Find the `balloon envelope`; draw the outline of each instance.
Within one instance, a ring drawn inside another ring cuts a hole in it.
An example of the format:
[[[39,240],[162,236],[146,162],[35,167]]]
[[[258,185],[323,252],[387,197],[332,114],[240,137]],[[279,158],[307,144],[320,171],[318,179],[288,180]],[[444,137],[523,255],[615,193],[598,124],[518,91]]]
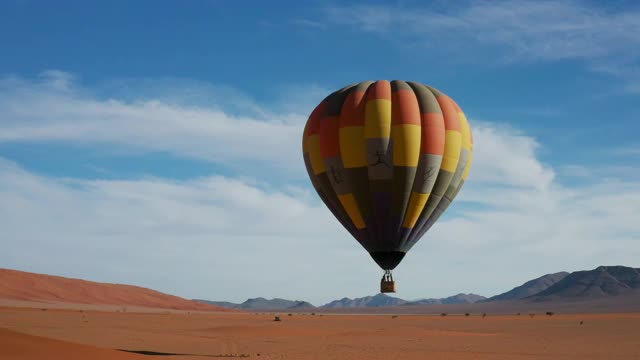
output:
[[[338,220],[367,251],[383,270],[393,270],[409,250],[431,227],[452,202],[465,182],[471,164],[473,144],[469,124],[460,107],[449,97],[435,88],[414,82],[380,80],[376,82],[369,81],[348,86],[329,95],[312,112],[306,124],[303,136],[303,156],[310,179],[319,196]]]

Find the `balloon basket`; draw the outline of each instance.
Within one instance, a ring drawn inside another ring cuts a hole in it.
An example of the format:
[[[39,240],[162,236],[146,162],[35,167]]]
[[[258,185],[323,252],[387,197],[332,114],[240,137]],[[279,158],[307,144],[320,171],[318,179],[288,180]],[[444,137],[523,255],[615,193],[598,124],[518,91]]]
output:
[[[391,271],[387,270],[386,270],[381,280],[380,288],[380,292],[383,293],[395,293],[396,291],[396,286],[395,282],[392,277]]]
[[[395,293],[396,291],[396,285],[394,281],[383,281],[381,284],[381,293]]]

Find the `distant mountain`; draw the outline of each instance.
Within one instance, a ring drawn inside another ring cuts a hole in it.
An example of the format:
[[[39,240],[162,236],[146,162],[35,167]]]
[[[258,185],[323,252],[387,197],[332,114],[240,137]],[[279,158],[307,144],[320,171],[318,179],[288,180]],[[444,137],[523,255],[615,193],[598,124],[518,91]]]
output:
[[[333,309],[340,308],[384,307],[404,305],[445,304],[462,304],[473,303],[486,298],[482,296],[474,294],[459,294],[445,298],[439,299],[426,299],[410,302],[406,300],[390,296],[381,293],[376,295],[352,299],[346,297],[321,306],[321,308]],[[249,310],[278,310],[316,308],[311,303],[304,301],[295,301],[276,298],[269,300],[261,297],[249,299],[241,304],[223,301],[212,301],[196,299],[194,301],[217,306],[234,309]]]
[[[315,306],[308,302],[304,301],[297,301],[295,305],[288,308],[289,309],[306,309],[315,308]]]
[[[235,303],[224,301],[212,301],[200,299],[193,299],[193,301],[211,305],[218,306],[226,308],[233,309],[237,308],[240,305]]]
[[[275,298],[270,300],[260,297],[257,298],[249,299],[238,306],[238,309],[254,310],[265,309],[281,310],[305,307],[309,307],[313,308],[314,306],[308,302],[300,301],[295,301],[277,298]]]
[[[304,301],[295,301],[277,298],[275,298],[270,300],[260,297],[247,300],[240,304],[223,301],[213,301],[197,299],[194,299],[194,301],[223,307],[227,308],[247,310],[279,310],[294,309],[315,308],[315,306],[308,302]]]
[[[560,281],[570,274],[567,272],[557,272],[559,273],[548,274],[538,278],[528,281],[522,285],[514,288],[510,291],[488,298],[482,302],[495,301],[502,301],[523,299],[530,296],[535,295],[547,289]]]
[[[339,300],[335,300],[325,305],[321,306],[321,308],[346,308],[369,307],[395,306],[399,305],[403,305],[409,303],[403,299],[392,297],[381,293],[374,296],[370,296],[352,299],[346,297]]]
[[[408,305],[421,305],[444,304],[465,304],[474,303],[486,299],[485,297],[480,295],[474,294],[465,294],[461,293],[456,295],[445,298],[435,298],[425,299],[409,302]]]
[[[527,298],[533,300],[540,301],[544,300],[597,298],[623,295],[640,296],[640,269],[622,266],[601,266],[593,270],[573,272],[543,291]]]

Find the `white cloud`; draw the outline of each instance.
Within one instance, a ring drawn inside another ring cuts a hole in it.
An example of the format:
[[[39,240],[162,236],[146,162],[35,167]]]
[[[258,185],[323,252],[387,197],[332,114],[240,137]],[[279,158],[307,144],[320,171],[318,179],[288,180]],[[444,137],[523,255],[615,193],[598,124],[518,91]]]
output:
[[[376,292],[380,271],[366,253],[331,216],[309,187],[299,188],[287,182],[265,185],[258,174],[247,171],[240,180],[216,175],[184,180],[156,178],[100,180],[61,179],[35,174],[8,160],[0,159],[0,264],[8,267],[106,281],[136,284],[191,297],[240,301],[252,296],[298,298],[320,303],[344,296],[363,296]],[[640,182],[637,177],[622,176],[594,177],[589,185],[570,188],[557,181],[555,169],[537,158],[537,140],[504,124],[472,120],[475,148],[474,161],[467,184],[446,216],[415,246],[396,272],[402,298],[445,296],[462,291],[491,295],[548,272],[591,268],[603,264],[638,265],[640,229]],[[47,74],[54,78],[38,83],[5,78],[0,87],[0,107],[8,110],[0,116],[0,138],[4,141],[35,142],[51,141],[113,144],[115,148],[134,147],[147,151],[164,151],[216,161],[257,160],[274,167],[301,166],[299,138],[301,118],[283,120],[227,114],[223,110],[175,104],[162,98],[144,101],[98,98],[89,90],[79,90],[70,76]]]
[[[640,59],[640,8],[631,5],[623,9],[610,8],[579,1],[472,1],[439,7],[437,3],[422,7],[357,5],[353,6],[333,6],[326,9],[326,20],[331,23],[352,26],[362,31],[379,34],[412,46],[425,46],[436,50],[450,61],[484,61],[481,52],[474,51],[479,47],[492,52],[490,61],[517,62],[554,61],[570,59],[582,60],[593,70],[619,76],[628,82],[627,91],[635,91],[640,80],[636,68]],[[473,50],[474,56],[467,56]]]
[[[470,181],[485,183],[496,183],[514,186],[522,186],[543,189],[549,186],[554,178],[554,172],[550,167],[543,164],[536,158],[536,151],[539,145],[536,140],[504,125],[498,127],[494,124],[472,120],[474,143],[480,144],[474,147],[473,170],[470,174]]]
[[[60,142],[90,145],[103,144],[115,145],[119,148],[169,152],[174,154],[228,164],[243,160],[249,160],[302,173],[300,142],[303,125],[307,115],[302,115],[301,107],[295,108],[295,104],[284,102],[281,106],[287,111],[279,114],[260,107],[247,99],[242,99],[229,91],[218,93],[218,98],[210,100],[213,105],[208,107],[180,105],[167,100],[168,95],[154,99],[135,99],[128,101],[117,99],[100,99],[75,84],[71,75],[56,70],[43,73],[43,81],[35,82],[17,78],[5,78],[0,81],[0,108],[4,109],[0,117],[0,142]],[[319,97],[320,91],[317,86],[311,88],[310,95],[299,95],[304,92],[298,86],[295,101],[311,106],[309,97]],[[232,115],[220,108],[229,103],[244,110],[244,114]],[[183,88],[179,96],[186,96]]]

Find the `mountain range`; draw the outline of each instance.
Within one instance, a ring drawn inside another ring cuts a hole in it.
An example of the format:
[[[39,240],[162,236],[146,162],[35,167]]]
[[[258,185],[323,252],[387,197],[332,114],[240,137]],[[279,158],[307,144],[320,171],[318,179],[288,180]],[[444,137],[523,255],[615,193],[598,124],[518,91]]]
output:
[[[363,307],[383,307],[405,305],[446,304],[460,304],[473,303],[486,298],[475,294],[459,294],[445,298],[437,299],[423,299],[415,301],[409,301],[379,293],[381,294],[352,299],[346,297],[341,299],[332,301],[324,305],[317,307],[310,303],[305,301],[295,301],[277,298],[269,300],[261,297],[249,299],[242,303],[235,303],[223,301],[211,301],[199,299],[193,300],[207,304],[233,309],[248,310],[278,310],[311,309],[317,308],[324,309],[358,308]]]
[[[545,301],[566,298],[577,299],[596,298],[614,296],[640,296],[640,268],[633,268],[621,266],[601,266],[591,271],[579,271],[572,273],[540,292],[527,298],[536,301]]]
[[[262,310],[266,309],[273,310],[299,309],[308,308],[315,308],[315,306],[305,301],[299,301],[276,298],[268,300],[262,297],[248,299],[241,304],[223,301],[211,301],[199,299],[194,299],[194,301],[226,308],[245,310]]]
[[[496,301],[517,300],[526,298],[537,294],[543,291],[565,278],[570,273],[566,272],[557,272],[559,273],[548,274],[526,282],[525,283],[506,292],[481,301],[487,302],[490,301]]]
[[[444,298],[432,298],[410,301],[395,297],[382,294],[351,299],[346,297],[341,299],[332,301],[317,308],[320,309],[345,309],[429,305],[480,304],[507,302],[520,302],[571,301],[601,299],[612,297],[637,297],[640,302],[640,269],[631,267],[619,266],[601,266],[593,270],[577,271],[572,273],[562,272],[547,274],[524,283],[504,293],[487,298],[474,294],[459,294]],[[278,299],[267,300],[262,297],[248,300],[241,304],[200,300],[196,301],[228,308],[260,310],[311,309],[316,307],[307,302]]]
[[[474,303],[487,299],[483,296],[471,293],[467,294],[461,293],[446,298],[436,299],[432,298],[419,300],[408,303],[408,305],[423,305],[446,304],[465,304]]]

